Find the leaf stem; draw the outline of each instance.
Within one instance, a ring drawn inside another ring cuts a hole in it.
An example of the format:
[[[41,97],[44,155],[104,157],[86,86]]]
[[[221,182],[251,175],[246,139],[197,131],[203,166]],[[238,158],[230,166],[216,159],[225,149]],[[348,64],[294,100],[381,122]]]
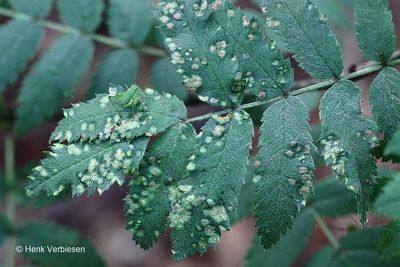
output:
[[[318,90],[322,90],[327,88],[335,84],[339,80],[352,80],[352,81],[360,79],[377,72],[383,69],[386,66],[379,63],[371,64],[371,62],[368,62],[361,65],[364,66],[369,65],[357,71],[350,73],[341,75],[339,79],[331,79],[327,80],[298,89],[290,92],[289,95],[294,96],[302,94],[308,92]],[[243,109],[247,109],[256,107],[264,105],[280,100],[284,99],[284,95],[270,99],[266,100],[261,100],[248,103],[238,106],[238,108]],[[189,118],[186,122],[192,122],[204,120],[209,118],[215,115],[220,115],[225,114],[233,110],[231,109],[227,109],[216,112],[210,113],[195,117]],[[387,63],[387,66],[395,66],[400,65],[400,58],[398,58],[398,54],[396,50],[396,57]]]
[[[317,223],[324,234],[331,244],[335,249],[339,249],[340,248],[340,244],[339,243],[325,222],[320,215],[315,209],[311,208],[310,209]]]
[[[6,216],[10,225],[15,226],[16,208],[16,198],[14,190],[15,182],[15,161],[14,136],[10,133],[6,133],[4,140],[5,174],[5,179],[7,191],[6,204]],[[15,263],[15,247],[16,241],[14,235],[7,238],[5,245],[6,249],[5,256],[5,267],[14,267]]]
[[[77,35],[82,35],[87,36],[99,43],[101,43],[111,47],[132,49],[145,54],[158,57],[165,57],[167,56],[166,52],[162,49],[154,47],[148,46],[133,46],[119,39],[113,38],[108,36],[92,33],[84,33],[78,29],[70,26],[58,23],[48,20],[36,19],[26,14],[17,12],[12,10],[0,7],[0,15],[11,18],[16,19],[27,21],[35,21],[40,24],[46,28],[59,32],[68,34]]]

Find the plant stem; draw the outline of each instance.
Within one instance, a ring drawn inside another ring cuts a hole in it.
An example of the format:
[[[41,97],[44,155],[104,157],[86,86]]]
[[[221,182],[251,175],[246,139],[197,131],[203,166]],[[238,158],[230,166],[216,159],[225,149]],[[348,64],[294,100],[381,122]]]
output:
[[[315,209],[311,208],[310,209],[317,223],[324,234],[331,244],[335,249],[339,249],[340,248],[340,244],[339,243],[334,236],[325,222],[320,215]]]
[[[15,181],[15,162],[14,137],[11,133],[7,133],[4,140],[5,173],[5,177],[6,187],[8,190],[6,200],[6,216],[11,226],[15,226],[16,208],[16,199],[14,191]],[[15,237],[11,236],[7,238],[5,245],[6,246],[5,259],[5,267],[14,267],[15,261],[15,246],[16,242]]]
[[[318,90],[322,90],[327,88],[335,84],[339,80],[350,80],[354,81],[379,71],[383,69],[385,66],[379,63],[376,63],[352,73],[341,75],[339,79],[331,79],[318,83],[299,89],[290,92],[289,95],[294,96],[302,94],[308,92]],[[266,100],[261,100],[244,104],[237,107],[237,108],[242,109],[246,109],[253,108],[259,106],[264,105],[280,100],[284,99],[284,95],[270,99]],[[220,111],[206,114],[188,119],[187,122],[192,122],[199,121],[210,118],[214,115],[220,115],[225,114],[233,110],[231,109],[228,109]],[[395,66],[400,65],[400,58],[395,58],[387,63],[387,66]]]
[[[79,29],[66,25],[47,20],[36,19],[26,14],[17,12],[12,10],[0,7],[0,15],[16,19],[27,21],[35,21],[40,24],[46,28],[59,32],[68,34],[79,35],[84,35],[89,37],[95,41],[112,47],[133,49],[139,52],[153,56],[160,57],[164,57],[167,55],[165,51],[159,48],[148,46],[132,46],[122,40],[103,35],[92,33],[82,33]]]

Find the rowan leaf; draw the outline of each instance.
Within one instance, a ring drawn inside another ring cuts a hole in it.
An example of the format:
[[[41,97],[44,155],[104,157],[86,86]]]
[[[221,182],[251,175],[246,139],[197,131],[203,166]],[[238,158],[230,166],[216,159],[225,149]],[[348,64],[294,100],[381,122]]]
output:
[[[344,1],[338,0],[340,1],[334,0],[313,0],[313,2],[318,8],[321,14],[325,14],[328,18],[330,23],[334,26],[335,26],[339,27],[344,30],[351,30],[352,28],[352,22],[349,17],[346,11],[346,4],[342,2]]]
[[[108,17],[107,24],[111,35],[116,38],[123,40],[133,45],[138,45],[144,41],[150,30],[152,23],[152,17],[151,12],[152,6],[151,1],[135,0],[110,0],[107,12]]]
[[[393,136],[389,141],[386,146],[384,151],[384,155],[393,158],[393,162],[394,161],[400,157],[400,127],[393,135]]]
[[[131,49],[116,49],[108,53],[102,58],[100,63],[96,66],[96,72],[93,78],[88,94],[89,97],[93,97],[97,94],[103,93],[107,93],[110,84],[131,85],[137,78],[140,64],[139,59],[137,52]]]
[[[167,218],[171,209],[171,205],[168,198],[168,188],[176,184],[179,180],[183,178],[186,172],[186,167],[193,152],[195,144],[196,136],[194,128],[189,124],[180,124],[170,128],[153,143],[138,171],[134,173],[133,178],[130,183],[129,192],[125,199],[125,215],[127,222],[127,228],[133,235],[135,242],[145,249],[150,248],[153,244],[166,229],[167,225]]]
[[[19,74],[26,66],[30,58],[32,58],[40,44],[43,37],[43,27],[36,23],[32,23],[20,20],[13,20],[8,23],[0,27],[0,51],[2,51],[0,58],[0,94],[4,91],[9,83],[14,83]]]
[[[181,120],[186,118],[187,112],[183,103],[175,97],[169,94],[165,94],[161,95],[157,92],[151,89],[140,90],[137,86],[133,86],[126,91],[121,87],[111,87],[110,91],[119,90],[119,94],[126,94],[130,101],[138,101],[138,103],[133,103],[123,106],[118,103],[118,96],[101,94],[86,103],[75,105],[70,109],[64,111],[65,118],[61,121],[51,137],[50,141],[69,142],[92,140],[96,139],[105,140],[119,141],[122,139],[129,139],[146,134],[147,136],[151,136],[163,131]]]
[[[8,0],[9,3],[13,9],[19,12],[27,14],[36,18],[43,18],[48,16],[51,10],[52,4],[52,0],[32,0],[28,1],[24,0]]]
[[[103,0],[76,0],[72,1],[68,0],[57,0],[57,8],[61,19],[63,23],[67,24],[73,27],[79,28],[81,30],[85,32],[94,32],[100,23],[102,18],[102,14],[104,7]]]
[[[366,222],[366,216],[370,206],[370,199],[375,181],[376,171],[377,167],[375,161],[370,154],[370,149],[376,146],[378,141],[374,133],[378,129],[375,123],[361,116],[360,103],[360,90],[352,81],[341,80],[326,92],[321,101],[320,110],[320,115],[322,122],[322,132],[320,141],[325,147],[322,153],[327,165],[331,165],[336,176],[347,188],[356,193],[358,206],[358,211],[362,223]]]
[[[21,92],[18,98],[18,102],[16,127],[19,132],[25,132],[32,128],[37,126],[53,116],[62,106],[65,98],[73,96],[73,90],[80,80],[89,66],[92,56],[94,48],[92,43],[89,38],[85,37],[69,35],[64,35],[58,39],[33,67],[32,71],[25,79],[22,86]]]
[[[397,70],[393,68],[388,67],[383,69],[372,83],[369,91],[370,97],[370,102],[373,106],[372,110],[375,117],[376,117],[378,126],[384,131],[386,138],[390,138],[400,127],[400,89],[398,86],[400,82],[400,74]]]
[[[381,260],[388,261],[394,258],[395,257],[399,257],[400,255],[400,222],[399,220],[395,220],[385,227],[383,232],[381,236],[380,237],[378,245],[377,250],[379,254],[379,257]]]
[[[354,0],[354,8],[356,36],[357,41],[364,56],[368,59],[380,62],[385,62],[390,59],[395,49],[395,45],[396,41],[391,11],[389,9],[388,0]]]
[[[285,44],[286,48],[293,53],[296,60],[304,70],[308,72],[313,78],[324,79],[335,77],[339,77],[343,68],[343,63],[341,49],[337,40],[330,28],[325,15],[320,14],[316,6],[310,0],[263,0],[261,8],[266,16],[268,27],[274,29]]]
[[[48,195],[55,196],[65,190],[72,189],[72,195],[80,195],[87,191],[91,195],[97,190],[100,194],[106,190],[115,183],[122,185],[125,180],[125,176],[137,168],[142,158],[148,142],[148,138],[142,137],[131,141],[125,141],[118,143],[102,142],[97,140],[89,143],[78,143],[66,145],[58,143],[53,145],[46,159],[42,160],[40,166],[36,167],[30,177],[31,181],[27,188],[27,194],[30,196],[38,196],[42,191],[46,191]]]
[[[309,241],[315,222],[312,214],[309,209],[304,209],[297,217],[294,221],[292,228],[272,247],[266,251],[264,248],[259,237],[255,237],[249,250],[247,253],[245,267],[257,267],[261,266],[266,267],[289,267],[299,255]]]
[[[400,218],[400,211],[399,207],[400,203],[400,194],[399,190],[400,186],[400,173],[393,174],[393,179],[384,186],[382,192],[378,197],[375,202],[373,208],[374,212],[386,216],[394,218]]]
[[[257,233],[261,238],[262,243],[267,250],[274,244],[286,233],[287,229],[291,227],[294,219],[299,212],[304,200],[305,195],[313,191],[314,169],[314,163],[311,154],[312,151],[316,150],[310,133],[311,128],[308,122],[309,117],[307,109],[298,97],[288,97],[288,98],[277,102],[265,111],[262,121],[260,143],[260,150],[257,155],[258,167],[256,171],[259,181],[254,203],[253,213],[256,218]]]
[[[197,252],[204,254],[209,246],[216,246],[220,239],[221,232],[230,228],[228,213],[236,213],[239,192],[245,177],[249,150],[253,133],[253,127],[249,115],[240,109],[225,116],[215,116],[206,123],[198,137],[195,152],[186,168],[188,172],[187,176],[174,187],[170,188],[170,198],[173,208],[170,217],[170,225],[173,229],[171,236],[173,241],[173,252],[175,260],[181,260]]]

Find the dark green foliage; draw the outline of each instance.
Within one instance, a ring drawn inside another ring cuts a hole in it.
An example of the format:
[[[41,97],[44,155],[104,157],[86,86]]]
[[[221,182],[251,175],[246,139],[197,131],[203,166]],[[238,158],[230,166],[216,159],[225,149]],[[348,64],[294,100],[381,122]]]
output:
[[[261,129],[260,146],[261,148],[257,156],[257,160],[256,164],[257,168],[256,173],[259,179],[257,191],[254,203],[254,214],[257,220],[256,225],[258,235],[262,237],[262,243],[266,249],[275,244],[293,223],[293,219],[299,212],[302,205],[304,205],[304,198],[308,193],[313,192],[314,169],[314,165],[311,153],[316,149],[310,134],[311,129],[308,123],[308,111],[302,102],[296,97],[290,97],[273,104],[264,114]]]
[[[30,73],[25,79],[22,86],[21,92],[18,98],[17,118],[16,127],[19,132],[25,132],[39,125],[51,117],[61,108],[65,98],[73,95],[75,87],[79,82],[90,64],[93,52],[93,45],[89,38],[79,36],[65,35],[60,37],[34,66]]]
[[[17,231],[17,244],[24,247],[27,246],[38,247],[43,246],[45,250],[45,253],[23,252],[22,254],[34,263],[44,267],[69,267],[73,266],[78,267],[100,267],[105,266],[105,264],[91,243],[78,234],[76,231],[66,229],[63,227],[50,224],[38,221],[30,221],[20,226]],[[48,252],[47,250],[57,249],[61,247],[71,247],[84,248],[84,252],[74,253]]]
[[[10,229],[11,228],[7,218],[1,214],[0,215],[0,246],[1,246],[4,240],[7,236]]]
[[[267,26],[275,30],[284,43],[286,48],[293,53],[295,58],[303,69],[307,71],[312,77],[322,79],[335,77],[339,77],[343,69],[343,65],[340,45],[329,27],[326,16],[319,13],[317,7],[308,0],[265,0],[262,4],[262,9],[267,19]]]
[[[370,149],[377,145],[377,139],[374,133],[378,130],[375,123],[362,117],[360,107],[360,91],[353,82],[343,80],[336,83],[324,96],[321,101],[320,110],[320,116],[322,120],[322,128],[321,143],[325,145],[324,151],[322,153],[327,164],[332,166],[333,171],[340,181],[346,185],[346,187],[355,192],[357,197],[358,209],[362,222],[366,222],[366,215],[370,205],[370,199],[375,181],[376,171],[376,165],[374,160],[369,154]]]
[[[388,261],[395,257],[399,257],[400,255],[400,222],[399,220],[395,220],[385,227],[383,232],[379,240],[378,247],[378,251],[380,259],[383,259],[384,261]]]
[[[30,58],[32,58],[40,43],[43,35],[43,28],[39,25],[35,23],[31,23],[24,21],[14,20],[0,27],[0,51],[2,51],[0,58],[0,94],[5,90],[7,84],[15,81],[19,74],[26,66]]]
[[[373,210],[379,214],[394,218],[400,218],[400,211],[399,207],[400,203],[400,194],[399,190],[400,186],[400,174],[397,173],[393,176],[393,180],[389,182],[383,187],[383,191],[378,197],[373,206]]]
[[[400,127],[395,133],[391,139],[390,139],[385,148],[384,153],[385,156],[393,157],[395,159],[399,159],[400,155]],[[395,161],[398,162],[398,161],[399,160]]]
[[[366,58],[369,59],[380,62],[385,62],[390,59],[395,49],[396,40],[394,30],[394,25],[392,21],[392,14],[388,7],[388,0],[354,0],[354,5],[356,24],[355,23],[356,34],[356,38],[359,44],[361,51]]]
[[[138,55],[134,50],[130,49],[116,49],[108,53],[102,58],[101,62],[97,65],[96,72],[94,76],[88,93],[88,97],[94,97],[96,94],[109,92],[108,91],[110,84],[116,84],[130,86],[136,79],[138,75],[139,71],[139,59]]]
[[[43,18],[47,16],[48,16],[52,6],[52,0],[28,0],[30,1],[22,0],[8,0],[8,1],[13,9],[19,12],[25,13],[32,16],[36,18]]]

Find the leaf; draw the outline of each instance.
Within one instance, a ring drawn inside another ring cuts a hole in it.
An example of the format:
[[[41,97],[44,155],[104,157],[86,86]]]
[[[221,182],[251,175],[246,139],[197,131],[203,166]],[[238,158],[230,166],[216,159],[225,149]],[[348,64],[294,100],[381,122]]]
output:
[[[356,36],[357,41],[364,56],[368,59],[380,62],[385,62],[390,59],[395,49],[395,44],[396,42],[394,30],[394,25],[392,21],[392,15],[388,5],[388,0],[354,0],[354,8]]]
[[[316,184],[315,189],[315,195],[311,195],[310,206],[317,210],[319,214],[323,216],[330,217],[335,217],[347,215],[356,212],[350,204],[354,198],[353,194],[342,184],[338,183],[337,179],[333,177],[329,177],[324,179]]]
[[[8,0],[8,1],[13,9],[19,12],[27,14],[36,18],[43,18],[48,16],[51,10],[52,4],[52,0],[32,0],[28,1],[24,0]]]
[[[254,238],[252,245],[247,253],[245,267],[261,267],[259,266],[268,267],[289,267],[299,255],[309,241],[315,222],[312,213],[307,209],[306,209],[300,213],[294,221],[293,226],[281,240],[277,242],[278,243],[268,250],[264,250],[259,237]]]
[[[0,51],[2,51],[0,57],[0,94],[6,89],[7,84],[12,83],[16,80],[19,74],[26,66],[30,58],[32,58],[40,44],[43,37],[43,28],[39,24],[20,20],[13,20],[8,23],[0,27]]]
[[[361,116],[360,105],[360,90],[353,82],[341,80],[326,92],[321,101],[320,110],[320,115],[322,122],[322,127],[321,142],[325,147],[322,153],[327,164],[331,166],[337,178],[349,189],[355,192],[357,196],[358,212],[362,223],[365,223],[370,204],[370,199],[375,181],[376,171],[376,163],[369,153],[370,149],[377,145],[377,139],[374,133],[378,129],[375,123]]]
[[[377,120],[378,126],[383,129],[385,134],[385,138],[391,137],[400,127],[400,90],[398,86],[400,82],[400,73],[394,68],[387,67],[383,69],[372,83],[369,91],[370,97],[370,102],[373,106],[373,113]]]
[[[87,102],[75,105],[70,109],[64,111],[65,118],[61,121],[51,137],[50,141],[69,142],[92,140],[96,139],[105,140],[110,139],[118,142],[123,138],[129,139],[146,134],[147,136],[151,136],[163,131],[173,125],[186,118],[187,112],[183,103],[175,97],[169,94],[160,95],[159,93],[151,89],[147,89],[143,92],[137,86],[133,86],[124,92],[133,92],[138,94],[141,104],[130,106],[122,106],[115,102],[114,96],[101,94],[94,99]]]
[[[293,81],[293,71],[290,65],[289,59],[285,60],[274,42],[267,41],[259,25],[259,21],[254,17],[249,17],[240,10],[235,8],[231,1],[225,1],[224,5],[216,10],[213,17],[220,30],[225,34],[224,40],[233,52],[234,57],[233,59],[238,61],[241,75],[249,90],[258,97],[270,99],[288,92],[291,89]]]
[[[133,233],[133,238],[142,248],[147,249],[151,247],[155,241],[159,240],[159,235],[166,231],[167,223],[167,218],[171,208],[168,198],[168,188],[183,178],[186,172],[186,167],[193,152],[195,144],[196,136],[194,128],[189,124],[180,124],[170,128],[155,141],[146,155],[145,159],[141,164],[130,183],[129,193],[125,199],[125,215],[127,222],[127,229]]]
[[[386,146],[384,151],[384,155],[387,156],[393,157],[398,159],[400,156],[400,127],[399,130],[396,131],[393,136],[389,141]]]
[[[97,94],[107,92],[110,84],[117,84],[129,86],[137,79],[140,64],[138,55],[135,50],[129,49],[115,49],[108,53],[102,58],[100,63],[96,66],[96,72],[93,78],[88,94],[89,97],[93,97]]]
[[[378,259],[378,254],[376,251],[376,247],[380,236],[383,230],[379,228],[372,228],[370,229],[358,230],[350,233],[341,239],[341,247],[337,250],[331,246],[327,246],[314,255],[310,262],[307,265],[307,267],[338,267],[349,266],[354,267],[358,266],[367,267],[392,267],[399,266],[400,260],[398,259],[387,264],[382,263]]]
[[[214,17],[216,11],[220,6],[220,2],[216,2],[212,5],[204,1],[199,5],[196,0],[169,0],[160,2],[158,9],[158,16],[161,22],[160,30],[164,37],[165,44],[171,55],[171,62],[176,65],[178,74],[182,76],[184,85],[190,90],[195,91],[201,100],[210,104],[225,107],[231,105],[236,105],[240,103],[243,97],[243,87],[241,81],[241,74],[238,68],[238,62],[230,60],[234,57],[232,46],[227,39],[223,30],[218,30],[220,27]]]
[[[400,203],[400,173],[393,174],[393,180],[389,182],[384,186],[383,191],[378,197],[374,204],[373,208],[374,212],[386,216],[394,218],[400,218],[400,211],[399,207]]]
[[[157,91],[164,92],[172,94],[176,96],[180,99],[184,101],[188,99],[189,95],[187,89],[182,85],[180,81],[180,77],[176,74],[176,70],[173,64],[167,59],[160,59],[152,66],[151,75],[151,81]]]
[[[318,8],[321,13],[327,15],[329,21],[333,26],[337,26],[345,30],[351,30],[352,28],[352,21],[351,21],[346,13],[345,3],[342,2],[344,1],[332,0],[313,0],[313,2]]]
[[[187,167],[188,174],[177,186],[170,189],[170,198],[173,208],[170,217],[170,225],[172,228],[173,252],[175,260],[181,260],[197,252],[204,254],[209,246],[216,246],[220,239],[221,232],[230,228],[228,213],[236,213],[239,192],[245,177],[249,150],[253,133],[253,126],[248,114],[241,110],[237,110],[225,116],[215,116],[208,121],[203,128],[198,138],[194,156],[191,157]]]
[[[135,0],[110,0],[107,12],[108,18],[107,23],[111,36],[125,41],[133,45],[138,45],[144,41],[150,30],[152,23],[152,16],[151,12],[152,6],[151,1]]]
[[[22,253],[24,257],[31,260],[36,265],[58,267],[68,267],[72,266],[79,267],[100,267],[106,265],[92,244],[81,236],[77,231],[64,228],[64,227],[55,225],[40,221],[30,221],[23,224],[17,231],[17,241],[24,249]],[[30,247],[43,247],[45,253],[35,252],[30,252],[25,249]],[[60,250],[68,248],[74,248],[76,252],[67,253]]]
[[[57,0],[57,8],[62,22],[71,26],[79,29],[85,32],[92,32],[96,30],[102,19],[102,13],[104,8],[104,4],[102,0],[76,0],[72,1],[68,0]]]
[[[89,38],[69,35],[64,35],[58,39],[33,67],[32,71],[24,80],[18,102],[16,127],[18,132],[25,132],[32,128],[37,126],[53,116],[61,107],[65,97],[71,97],[73,94],[73,89],[79,82],[89,66],[92,56],[94,48],[92,43]]]
[[[296,97],[288,97],[288,98],[277,102],[265,111],[261,128],[261,135],[259,143],[260,149],[257,156],[258,164],[256,171],[259,181],[254,203],[253,213],[256,218],[257,233],[261,238],[264,248],[268,249],[280,239],[292,225],[294,217],[299,213],[301,206],[305,204],[304,199],[305,195],[313,191],[314,169],[314,165],[311,153],[315,148],[312,137],[310,134],[311,128],[308,122],[309,118],[308,111],[302,102]]]
[[[9,231],[10,233],[12,228],[8,220],[4,215],[0,213],[0,246],[6,238],[9,233]]]
[[[91,195],[96,189],[100,194],[106,190],[116,182],[121,186],[124,182],[126,176],[138,167],[142,158],[148,142],[148,138],[142,138],[138,138],[130,142],[126,141],[112,144],[108,142],[81,143],[66,145],[57,143],[52,146],[52,150],[48,154],[47,158],[41,161],[41,165],[35,168],[30,178],[31,182],[27,187],[27,195],[32,196],[36,196],[40,195],[41,191],[46,191],[48,195],[57,195],[70,186],[72,190],[72,195],[80,195],[86,191]]]
[[[395,220],[385,227],[383,232],[379,240],[377,251],[379,254],[379,258],[382,260],[388,261],[395,257],[396,257],[400,256],[400,221],[396,220]]]
[[[341,49],[339,44],[335,36],[329,27],[326,16],[319,13],[317,7],[307,0],[264,0],[262,6],[263,13],[267,15],[267,26],[276,30],[279,36],[286,44],[286,48],[294,53],[296,59],[302,68],[315,78],[324,79],[335,77],[339,77],[343,68],[343,63]]]

